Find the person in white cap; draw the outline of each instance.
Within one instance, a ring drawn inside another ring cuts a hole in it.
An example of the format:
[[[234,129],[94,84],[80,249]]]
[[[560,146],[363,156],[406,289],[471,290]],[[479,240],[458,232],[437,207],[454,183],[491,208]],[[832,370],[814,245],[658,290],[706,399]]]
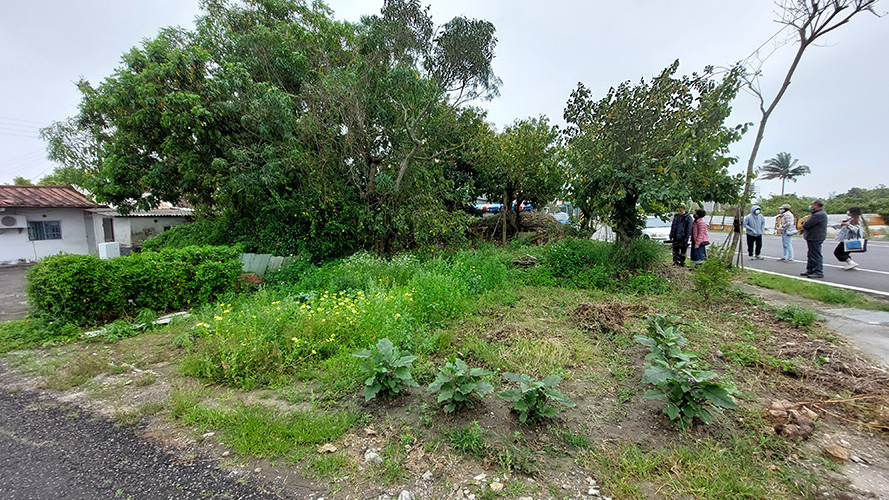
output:
[[[790,204],[783,204],[780,208],[780,212],[776,217],[776,225],[781,232],[783,252],[782,258],[777,260],[781,262],[789,263],[794,261],[794,253],[792,245],[792,236],[797,233],[795,225],[795,217],[791,210]]]

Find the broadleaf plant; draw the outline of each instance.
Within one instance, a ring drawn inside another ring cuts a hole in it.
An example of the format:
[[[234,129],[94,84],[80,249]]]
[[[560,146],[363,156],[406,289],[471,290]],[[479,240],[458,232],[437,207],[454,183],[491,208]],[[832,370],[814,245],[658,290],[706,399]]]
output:
[[[379,395],[388,398],[392,397],[400,393],[404,386],[419,386],[414,380],[410,371],[411,364],[416,360],[418,356],[408,355],[402,355],[387,337],[378,341],[373,351],[365,349],[353,354],[353,356],[364,359],[359,366],[362,376],[366,377],[364,384],[364,392],[365,402]]]
[[[681,349],[687,342],[679,330],[675,319],[661,316],[649,317],[649,335],[638,335],[636,341],[650,348],[651,352],[647,356],[642,382],[654,385],[656,389],[646,390],[645,397],[651,399],[667,399],[667,405],[664,411],[670,419],[677,422],[681,429],[688,428],[696,417],[706,424],[713,423],[714,413],[722,410],[738,408],[731,396],[727,387],[713,380],[718,376],[715,372],[700,369],[695,365],[697,356]]]
[[[440,369],[434,381],[428,386],[428,390],[433,393],[438,392],[437,402],[445,404],[445,412],[452,413],[462,408],[473,408],[475,399],[493,392],[493,386],[489,383],[482,381],[482,377],[492,375],[491,371],[480,368],[471,368],[462,360],[457,358]]]
[[[505,373],[504,377],[511,381],[519,384],[519,389],[508,389],[497,394],[502,398],[515,404],[513,409],[519,412],[519,419],[522,423],[533,422],[554,416],[558,411],[556,407],[551,405],[552,401],[567,407],[573,407],[577,405],[568,396],[553,388],[563,380],[557,375],[551,375],[540,381],[535,381],[525,374]]]

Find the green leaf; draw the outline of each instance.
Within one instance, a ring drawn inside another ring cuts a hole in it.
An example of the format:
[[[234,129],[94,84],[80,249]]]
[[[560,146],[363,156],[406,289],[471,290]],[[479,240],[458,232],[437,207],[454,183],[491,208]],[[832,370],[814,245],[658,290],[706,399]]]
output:
[[[680,414],[680,410],[679,409],[676,405],[672,403],[668,403],[666,410],[666,413],[671,420],[675,420],[678,416]]]
[[[656,365],[648,365],[648,366],[643,375],[642,382],[657,385],[664,383],[664,382],[673,378],[674,374],[672,370],[664,366]]]
[[[707,400],[715,406],[728,409],[736,409],[737,405],[726,390],[724,388],[717,386],[710,386],[702,388],[702,391]]]
[[[512,402],[517,402],[521,397],[521,393],[517,390],[513,389],[509,389],[499,392],[498,396],[505,400]]]
[[[557,385],[561,382],[562,378],[557,375],[549,375],[541,381],[542,386],[549,388],[553,387]]]

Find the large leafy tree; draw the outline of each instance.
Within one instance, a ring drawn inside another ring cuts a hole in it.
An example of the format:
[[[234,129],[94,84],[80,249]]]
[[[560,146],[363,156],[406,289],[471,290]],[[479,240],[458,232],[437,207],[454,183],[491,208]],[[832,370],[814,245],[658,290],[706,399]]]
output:
[[[462,134],[452,129],[473,126],[472,112],[461,106],[469,99],[495,96],[498,83],[490,67],[496,41],[491,23],[458,17],[438,28],[416,0],[386,0],[380,15],[365,17],[357,24],[336,21],[323,3],[297,0],[259,0],[243,3],[220,0],[206,0],[195,30],[167,29],[126,54],[116,72],[96,86],[81,81],[82,103],[77,118],[44,131],[58,156],[86,172],[86,185],[100,201],[117,204],[122,210],[153,207],[162,201],[189,200],[207,221],[216,221],[210,239],[222,243],[243,243],[246,247],[279,252],[308,251],[322,257],[374,246],[384,253],[397,245],[415,245],[418,224],[458,225],[442,206],[454,206],[458,190],[445,169],[454,165],[453,152],[462,147]],[[415,213],[431,214],[425,220],[410,216]]]
[[[786,152],[781,152],[776,155],[776,157],[766,160],[765,164],[759,168],[762,180],[781,179],[781,196],[784,196],[785,180],[796,182],[796,178],[811,173],[810,167],[803,165],[797,166],[799,159],[793,159],[791,154]]]
[[[490,201],[503,200],[506,205],[504,215],[508,221],[513,206],[528,202],[535,206],[541,206],[555,199],[567,180],[565,169],[561,161],[562,151],[558,129],[550,125],[546,117],[541,117],[515,121],[501,133],[490,132],[479,142],[479,161],[481,173],[479,188]],[[514,212],[513,231],[519,231],[521,226],[520,212]]]
[[[628,81],[612,88],[600,100],[593,100],[591,92],[581,83],[572,93],[564,113],[569,126],[569,157],[573,169],[570,190],[574,201],[587,217],[599,216],[612,226],[624,245],[641,234],[642,214],[662,215],[676,203],[690,199],[721,202],[736,200],[741,178],[728,175],[728,168],[736,159],[727,156],[729,145],[740,138],[743,127],[727,127],[723,125],[730,112],[730,103],[738,91],[738,71],[732,71],[720,81],[714,81],[708,74],[677,77],[677,60],[649,82],[642,80],[636,85]]]

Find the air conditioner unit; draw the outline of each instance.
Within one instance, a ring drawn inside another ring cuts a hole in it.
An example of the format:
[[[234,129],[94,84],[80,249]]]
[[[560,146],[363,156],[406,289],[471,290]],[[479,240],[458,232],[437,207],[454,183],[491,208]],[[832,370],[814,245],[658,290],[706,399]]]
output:
[[[16,229],[14,228],[22,229],[28,227],[26,217],[24,216],[8,215],[4,215],[0,214],[0,229]]]

